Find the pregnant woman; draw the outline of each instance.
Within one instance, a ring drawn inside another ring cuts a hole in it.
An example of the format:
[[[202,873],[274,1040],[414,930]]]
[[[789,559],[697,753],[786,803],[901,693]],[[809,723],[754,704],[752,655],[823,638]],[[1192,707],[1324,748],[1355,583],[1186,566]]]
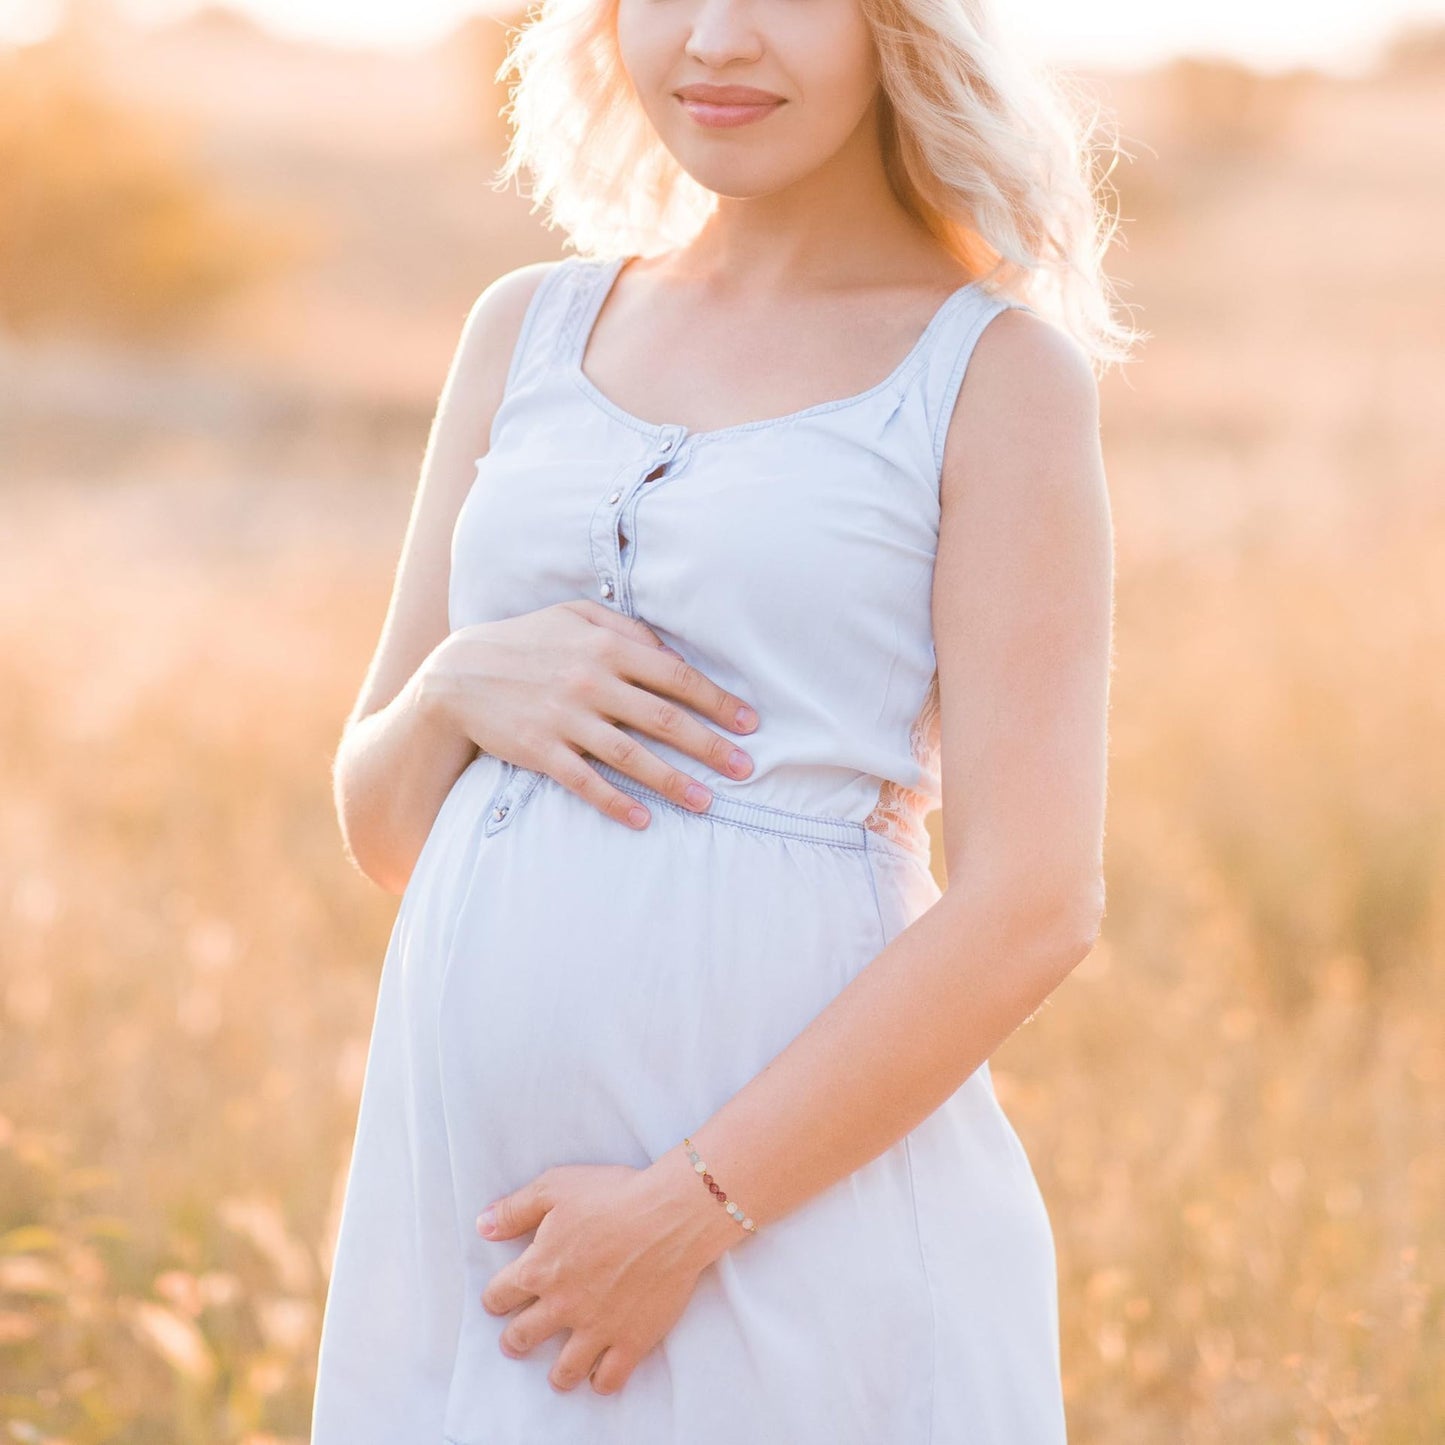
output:
[[[1138,339],[1110,314],[1089,152],[1052,87],[1001,51],[976,0],[559,0],[520,32],[511,165],[527,164],[578,251],[498,278],[471,309],[438,408],[380,642],[334,762],[338,808],[352,859],[401,902],[384,962],[319,1354],[312,1445],[1063,1445],[1054,1237],[1030,1162],[995,1096],[987,1059],[1089,952],[1100,922],[1112,593],[1112,529],[1099,445],[1097,366]],[[935,881],[925,815],[942,802],[946,890]]]

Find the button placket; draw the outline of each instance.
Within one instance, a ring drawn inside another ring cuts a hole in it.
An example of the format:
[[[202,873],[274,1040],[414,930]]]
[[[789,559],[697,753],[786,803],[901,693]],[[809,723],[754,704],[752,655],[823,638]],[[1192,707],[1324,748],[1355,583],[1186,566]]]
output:
[[[679,429],[671,429],[657,439],[639,464],[634,466],[630,481],[618,486],[616,477],[594,510],[591,528],[591,550],[597,582],[597,594],[602,601],[630,613],[630,595],[627,582],[634,553],[623,554],[622,537],[632,538],[635,531],[631,520],[644,487],[661,479],[670,463],[678,453],[681,436]]]

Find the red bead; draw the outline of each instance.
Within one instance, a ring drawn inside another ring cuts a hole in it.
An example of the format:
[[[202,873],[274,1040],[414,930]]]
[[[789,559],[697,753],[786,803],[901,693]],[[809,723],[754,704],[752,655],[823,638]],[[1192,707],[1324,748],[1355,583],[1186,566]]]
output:
[[[705,1172],[702,1177],[704,1182],[711,1188],[713,1183],[712,1177],[709,1173]]]
[[[718,1191],[717,1197],[720,1202],[726,1202],[727,1197],[725,1193],[721,1191]]]

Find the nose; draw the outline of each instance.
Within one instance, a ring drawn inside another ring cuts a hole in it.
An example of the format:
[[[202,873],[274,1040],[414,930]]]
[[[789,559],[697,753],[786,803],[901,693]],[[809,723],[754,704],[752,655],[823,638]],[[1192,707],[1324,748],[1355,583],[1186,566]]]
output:
[[[753,20],[751,0],[698,0],[686,48],[687,56],[716,70],[736,61],[757,61],[763,52],[761,37]]]

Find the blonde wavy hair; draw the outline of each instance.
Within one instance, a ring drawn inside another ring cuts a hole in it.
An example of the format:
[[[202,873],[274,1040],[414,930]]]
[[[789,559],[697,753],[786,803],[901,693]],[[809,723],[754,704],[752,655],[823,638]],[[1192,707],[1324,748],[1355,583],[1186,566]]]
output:
[[[1116,141],[1101,139],[1101,108],[1062,72],[1025,64],[998,33],[988,0],[859,0],[875,39],[881,75],[880,138],[890,183],[899,200],[986,287],[1022,300],[1077,338],[1097,370],[1130,359],[1134,345],[1149,335],[1119,321],[1115,290],[1102,262],[1119,226],[1109,178],[1120,153]],[[682,246],[694,238],[718,198],[691,178],[661,142],[639,102],[619,54],[615,21],[617,0],[538,0],[511,34],[510,49],[495,78],[500,84],[515,76],[503,114],[512,126],[511,142],[493,186],[501,188],[528,171],[534,212],[543,207],[582,256],[648,255]]]

